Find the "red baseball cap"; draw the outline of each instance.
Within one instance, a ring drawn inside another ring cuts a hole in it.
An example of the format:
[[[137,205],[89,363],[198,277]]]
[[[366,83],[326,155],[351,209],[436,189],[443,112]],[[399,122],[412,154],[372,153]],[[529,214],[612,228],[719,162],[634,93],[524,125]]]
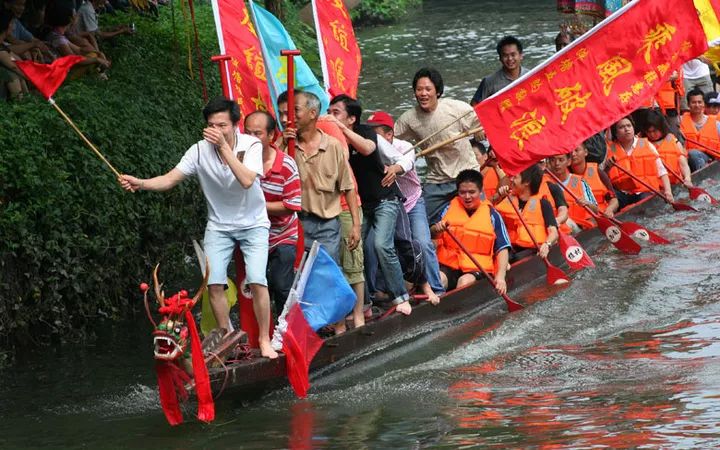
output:
[[[394,121],[391,115],[386,112],[382,111],[377,111],[369,116],[367,120],[367,124],[371,126],[379,126],[383,125],[390,128],[394,128]]]

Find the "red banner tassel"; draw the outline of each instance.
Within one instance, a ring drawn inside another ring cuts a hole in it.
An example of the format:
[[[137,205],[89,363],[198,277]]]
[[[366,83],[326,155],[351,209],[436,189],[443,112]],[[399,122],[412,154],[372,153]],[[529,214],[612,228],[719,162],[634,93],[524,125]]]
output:
[[[173,426],[183,423],[183,417],[180,409],[176,391],[173,373],[174,368],[168,362],[156,362],[156,371],[161,405],[164,413],[169,424]]]
[[[190,333],[193,371],[195,379],[195,389],[198,399],[198,409],[197,416],[199,420],[206,422],[214,421],[215,415],[214,402],[213,400],[207,368],[204,359],[200,340],[194,318],[190,310],[185,310],[185,317]]]

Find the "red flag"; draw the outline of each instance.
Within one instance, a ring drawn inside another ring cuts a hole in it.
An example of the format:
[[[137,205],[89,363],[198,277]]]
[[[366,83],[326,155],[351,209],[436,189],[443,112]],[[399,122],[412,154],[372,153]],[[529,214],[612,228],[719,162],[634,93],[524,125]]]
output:
[[[234,251],[234,258],[236,269],[237,300],[241,330],[248,334],[248,343],[251,348],[259,348],[259,326],[254,312],[253,301],[249,288],[245,281],[246,276],[244,259],[239,247],[236,245]],[[274,322],[271,316],[269,336],[272,337],[274,329]]]
[[[580,142],[633,111],[647,98],[655,94],[676,68],[684,62],[704,52],[707,48],[707,41],[692,0],[654,0],[633,2],[511,85],[475,107],[478,116],[504,170],[510,174],[516,174],[545,157],[572,151]]]
[[[332,97],[341,94],[346,94],[357,99],[357,90],[362,62],[360,50],[358,46],[349,14],[342,0],[312,0],[312,4],[318,40],[325,87]]]
[[[50,64],[42,64],[31,61],[17,61],[15,62],[18,67],[25,75],[36,87],[45,98],[49,100],[66,78],[67,74],[72,67],[85,59],[83,56],[75,55],[71,55],[58,58]]]
[[[315,355],[322,345],[323,341],[309,325],[303,313],[299,303],[295,303],[291,308],[287,316],[287,329],[283,337],[283,346],[282,350],[286,357],[287,376],[294,391],[299,398],[305,398],[310,387],[309,380],[309,370],[310,364]]]
[[[559,243],[561,251],[563,254],[570,267],[577,270],[587,267],[596,267],[587,253],[573,236],[561,232],[559,235]]]
[[[272,113],[273,105],[267,82],[261,47],[247,7],[244,1],[216,0],[215,17],[221,53],[231,57],[227,65],[227,73],[223,74],[228,80],[231,98],[237,102],[244,117],[257,110],[264,110]]]

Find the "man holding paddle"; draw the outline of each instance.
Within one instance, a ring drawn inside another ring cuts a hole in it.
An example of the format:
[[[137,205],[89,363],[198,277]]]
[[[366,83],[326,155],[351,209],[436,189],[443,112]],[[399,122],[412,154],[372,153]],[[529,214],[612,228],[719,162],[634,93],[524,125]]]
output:
[[[395,136],[400,139],[431,144],[445,142],[449,137],[451,141],[425,156],[428,169],[423,193],[430,225],[438,222],[451,199],[455,196],[456,188],[455,179],[462,170],[471,169],[479,170],[479,166],[470,146],[469,138],[452,141],[457,135],[479,128],[479,121],[472,107],[468,104],[457,100],[441,98],[444,88],[442,76],[437,70],[430,68],[419,69],[412,80],[417,105],[401,115],[395,123]],[[479,131],[476,137],[481,140],[485,137]]]

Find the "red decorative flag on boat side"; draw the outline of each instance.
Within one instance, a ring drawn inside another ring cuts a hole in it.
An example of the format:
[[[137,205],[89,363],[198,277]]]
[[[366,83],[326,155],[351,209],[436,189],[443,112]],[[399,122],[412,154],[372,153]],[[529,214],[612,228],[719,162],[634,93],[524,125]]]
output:
[[[291,308],[287,316],[287,322],[288,326],[283,338],[283,343],[282,350],[286,357],[287,374],[288,379],[296,394],[300,398],[305,398],[310,387],[309,378],[309,370],[310,364],[315,355],[324,342],[310,326],[304,316],[299,303],[295,303]]]
[[[362,62],[360,50],[357,43],[349,13],[342,0],[312,0],[312,5],[315,21],[321,62],[325,87],[332,97],[341,94],[346,94],[357,99],[357,90]]]
[[[227,55],[231,58],[227,65],[227,73],[222,75],[227,77],[231,98],[237,102],[244,117],[257,110],[263,110],[271,112],[273,103],[269,92],[261,46],[247,7],[244,1],[218,0],[212,0],[221,54]]]
[[[504,171],[515,175],[544,157],[572,151],[580,142],[636,109],[646,99],[655,94],[660,87],[682,63],[703,53],[707,48],[707,40],[692,0],[656,0],[633,2],[511,85],[474,107]]]
[[[86,59],[82,56],[76,55],[71,55],[58,58],[50,64],[42,64],[31,61],[23,61],[19,60],[15,62],[17,66],[35,86],[45,98],[49,100],[54,94],[65,79],[72,66]]]

